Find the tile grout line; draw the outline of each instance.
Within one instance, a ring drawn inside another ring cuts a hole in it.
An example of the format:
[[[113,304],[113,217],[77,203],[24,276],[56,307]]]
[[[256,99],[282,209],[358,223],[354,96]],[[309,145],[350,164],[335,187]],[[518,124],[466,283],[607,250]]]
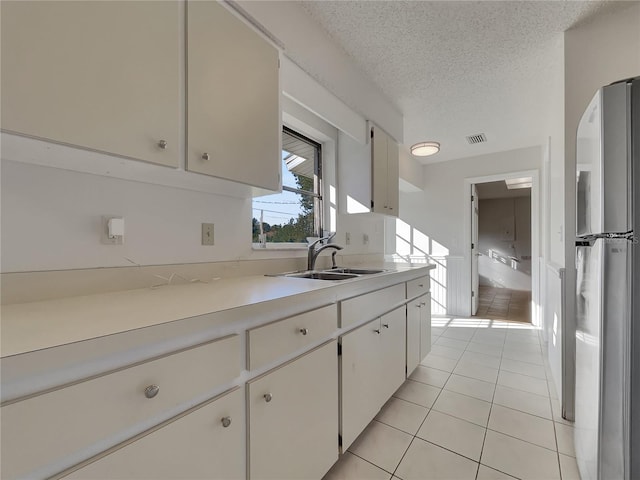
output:
[[[497,382],[499,377],[499,373],[496,379],[496,383],[494,387],[494,390],[487,420],[487,425],[485,429],[483,441],[480,453],[480,457],[478,463],[478,467],[476,473],[476,480],[479,474],[479,470],[481,463],[483,459],[484,450],[486,441],[487,433],[489,430],[489,423],[491,416],[492,411],[495,398],[495,392],[497,388]],[[506,341],[506,334],[505,336],[505,341],[503,344],[500,357],[500,362],[499,366],[503,365],[502,364],[502,356],[504,349],[504,344]],[[498,372],[501,371],[499,367]]]
[[[426,441],[417,436],[417,434],[428,417],[441,394],[445,386],[451,377],[452,373],[448,372],[449,374],[446,380],[437,395],[431,407],[423,419],[415,433],[409,445],[403,454],[396,466],[394,472],[392,472],[392,478],[395,476],[398,469],[405,457],[407,453],[417,438],[421,440]],[[459,363],[460,359],[457,359],[455,367]],[[425,356],[421,361],[424,360]]]

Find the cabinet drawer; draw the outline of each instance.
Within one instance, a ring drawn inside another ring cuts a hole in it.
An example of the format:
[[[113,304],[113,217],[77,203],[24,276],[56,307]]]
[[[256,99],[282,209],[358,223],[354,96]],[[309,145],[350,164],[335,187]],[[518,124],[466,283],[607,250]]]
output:
[[[422,295],[430,291],[430,276],[425,276],[414,280],[409,281],[406,283],[407,287],[407,298],[413,298],[417,296]]]
[[[2,421],[2,478],[26,477],[33,471],[99,441],[104,440],[121,431],[179,405],[237,377],[241,370],[240,340],[237,335],[228,337],[159,358],[45,394],[1,407]],[[160,389],[155,397],[147,398],[145,392],[146,386],[157,385]]]
[[[177,479],[182,478],[205,479],[245,479],[245,459],[244,444],[245,432],[243,390],[239,388],[218,398],[200,407],[104,457],[72,473],[64,478],[75,479]]]
[[[341,327],[345,327],[351,325],[359,323],[360,321],[371,320],[388,310],[405,299],[405,289],[404,284],[400,284],[350,299],[341,302]]]
[[[248,369],[252,370],[264,366],[277,359],[328,337],[337,327],[337,305],[329,305],[329,306],[262,326],[248,331]]]

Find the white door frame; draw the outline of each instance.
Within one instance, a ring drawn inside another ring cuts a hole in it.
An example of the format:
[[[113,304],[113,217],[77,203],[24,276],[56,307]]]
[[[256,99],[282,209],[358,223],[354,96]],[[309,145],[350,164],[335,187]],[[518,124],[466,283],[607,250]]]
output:
[[[471,291],[472,287],[471,256],[471,185],[481,183],[500,181],[513,178],[532,177],[531,198],[531,234],[532,302],[531,320],[534,326],[540,327],[542,321],[540,309],[540,286],[539,282],[540,234],[541,230],[540,217],[540,186],[539,169],[497,174],[479,177],[464,178],[464,238],[465,276],[464,284],[468,286],[465,290],[467,310],[467,315],[471,314]]]

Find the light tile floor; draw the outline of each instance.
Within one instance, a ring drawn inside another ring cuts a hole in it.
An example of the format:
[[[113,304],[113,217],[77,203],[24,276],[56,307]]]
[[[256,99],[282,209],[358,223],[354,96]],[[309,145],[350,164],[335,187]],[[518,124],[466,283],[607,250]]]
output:
[[[548,367],[543,356],[537,329],[521,321],[491,320],[474,317],[469,319],[434,318],[432,324],[432,351],[423,361],[326,476],[324,480],[400,479],[404,480],[459,479],[483,480],[498,479],[572,480],[579,479],[573,446],[573,425],[558,416],[559,405]]]
[[[495,319],[499,319],[522,322],[530,322],[531,291],[522,291],[479,285],[477,316],[486,316]]]

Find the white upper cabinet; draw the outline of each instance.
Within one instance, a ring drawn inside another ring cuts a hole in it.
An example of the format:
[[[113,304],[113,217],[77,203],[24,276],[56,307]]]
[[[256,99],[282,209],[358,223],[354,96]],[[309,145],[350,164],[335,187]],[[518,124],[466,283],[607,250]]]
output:
[[[1,74],[2,130],[168,166],[178,166],[180,151],[178,142],[180,129],[180,37],[182,30],[180,23],[181,1],[131,1],[121,2],[99,1],[70,2],[54,1],[2,1],[1,6]]]
[[[372,211],[376,213],[380,213],[394,216],[398,216],[399,193],[399,146],[392,138],[379,128],[375,126],[371,126],[372,192]]]
[[[277,49],[218,2],[195,1],[187,3],[187,170],[273,190],[280,190],[281,125],[279,95],[279,55]]]

